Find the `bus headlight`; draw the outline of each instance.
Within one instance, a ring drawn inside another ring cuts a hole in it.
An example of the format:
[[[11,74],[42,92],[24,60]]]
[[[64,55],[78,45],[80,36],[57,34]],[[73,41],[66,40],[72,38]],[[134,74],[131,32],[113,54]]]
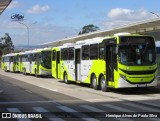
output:
[[[120,77],[124,79],[125,80],[126,80],[126,76],[121,74],[120,73]]]

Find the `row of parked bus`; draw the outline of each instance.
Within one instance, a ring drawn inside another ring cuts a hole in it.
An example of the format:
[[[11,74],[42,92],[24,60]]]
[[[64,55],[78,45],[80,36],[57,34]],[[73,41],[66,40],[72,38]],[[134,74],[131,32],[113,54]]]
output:
[[[51,75],[51,49],[49,48],[45,48],[43,49],[37,49],[23,52],[17,53],[12,53],[5,55],[2,56],[2,69],[7,72],[7,71],[14,72],[22,72],[24,74],[34,74],[38,77],[40,75]]]
[[[52,75],[52,77],[61,79],[66,83],[73,81],[90,84],[94,89],[101,89],[102,91],[106,91],[110,88],[119,88],[140,87],[157,86],[157,79],[156,77],[157,73],[156,54],[156,50],[154,38],[150,36],[141,35],[125,33],[120,33],[113,36],[103,37],[99,37],[91,39],[87,39],[82,41],[78,41],[74,43],[66,43],[63,45],[50,48],[37,49],[24,52],[16,53],[12,53],[2,56],[2,68],[4,71],[19,72],[26,74],[33,74],[37,77],[41,75]]]

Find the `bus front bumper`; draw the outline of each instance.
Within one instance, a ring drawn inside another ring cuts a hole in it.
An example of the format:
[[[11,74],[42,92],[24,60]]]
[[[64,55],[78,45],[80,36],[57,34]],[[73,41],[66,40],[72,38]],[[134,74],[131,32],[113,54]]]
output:
[[[135,87],[148,87],[157,86],[157,80],[158,80],[156,76],[150,83],[130,83],[121,77],[118,79],[118,88],[122,88]]]

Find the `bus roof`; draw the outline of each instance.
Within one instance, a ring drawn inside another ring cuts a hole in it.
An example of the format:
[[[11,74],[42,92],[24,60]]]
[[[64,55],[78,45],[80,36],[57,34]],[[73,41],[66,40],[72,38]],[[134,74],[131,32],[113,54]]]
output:
[[[8,57],[18,55],[18,53],[11,53],[7,54],[2,56],[3,57]]]
[[[20,54],[20,55],[33,53],[38,53],[38,52],[51,50],[51,48],[40,48],[38,49],[30,50],[18,53]]]

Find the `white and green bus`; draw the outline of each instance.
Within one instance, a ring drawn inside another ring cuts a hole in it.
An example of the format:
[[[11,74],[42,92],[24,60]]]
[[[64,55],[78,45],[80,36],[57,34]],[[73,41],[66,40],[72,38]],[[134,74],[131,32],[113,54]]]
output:
[[[2,58],[2,69],[6,71],[7,73],[7,71],[14,72],[19,72],[18,56],[18,53],[11,53],[9,54],[3,55]]]
[[[52,77],[63,79],[65,83],[69,83],[69,81],[73,81],[90,84],[94,89],[101,89],[102,91],[106,91],[110,88],[123,88],[138,87],[142,87],[157,86],[157,73],[156,54],[156,50],[154,38],[150,36],[146,36],[142,35],[125,33],[120,33],[113,36],[102,38],[95,38],[74,43],[52,48]]]
[[[50,76],[51,74],[51,48],[45,48],[43,49],[39,49],[27,51],[25,52],[20,54],[20,60],[19,58],[21,71],[23,74],[33,74],[37,76],[35,77],[42,76],[40,75],[45,76]]]

